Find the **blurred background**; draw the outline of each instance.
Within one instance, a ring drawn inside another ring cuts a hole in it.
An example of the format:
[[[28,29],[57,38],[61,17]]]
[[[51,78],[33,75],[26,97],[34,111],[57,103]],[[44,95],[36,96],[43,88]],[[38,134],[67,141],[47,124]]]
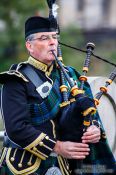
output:
[[[91,42],[95,43],[96,47],[94,53],[100,56],[113,62],[116,61],[116,0],[105,1],[107,0],[99,0],[95,1],[91,0],[56,0],[56,2],[59,6],[58,13],[58,20],[60,25],[61,37],[62,42],[73,46],[83,48],[81,49],[86,49],[87,42]],[[11,1],[7,0],[1,0],[0,3],[0,64],[0,72],[7,70],[12,63],[20,62],[21,61],[26,60],[28,56],[25,48],[24,31],[24,25],[25,21],[29,16],[36,15],[48,16],[48,9],[47,5],[46,0],[27,0],[29,1],[22,0],[18,1],[14,0]],[[83,62],[86,55],[78,52],[74,50],[62,46],[63,56],[64,61],[66,65],[70,64],[80,71],[82,70]],[[112,70],[112,66],[103,62],[99,61],[98,59],[92,58],[91,61],[90,71],[89,71],[88,75],[106,75]]]
[[[58,20],[60,25],[61,37],[61,42],[68,44],[72,46],[81,48],[86,50],[86,44],[89,42],[93,42],[96,46],[94,52],[95,54],[115,63],[116,63],[116,0],[99,0],[95,1],[91,0],[56,0],[56,2],[59,6],[58,13]],[[0,0],[0,72],[8,70],[11,64],[27,60],[28,56],[25,48],[24,29],[24,24],[26,19],[31,16],[35,15],[48,16],[48,8],[46,0],[27,0],[29,1],[21,0],[20,1],[14,0],[11,1],[7,0]],[[74,67],[81,72],[86,55],[84,53],[80,53],[76,51],[66,47],[62,46],[63,58],[65,65],[70,65]],[[92,57],[91,62],[90,68],[87,76],[108,76],[113,69],[111,65]],[[0,129],[4,128],[1,121],[0,125]]]

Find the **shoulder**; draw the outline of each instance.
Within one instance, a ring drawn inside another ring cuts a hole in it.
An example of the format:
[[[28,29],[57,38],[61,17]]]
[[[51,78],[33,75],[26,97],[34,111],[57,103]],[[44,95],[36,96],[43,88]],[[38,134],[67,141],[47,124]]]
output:
[[[25,82],[28,82],[28,80],[25,76],[21,70],[25,68],[27,65],[27,63],[25,62],[21,62],[23,63],[15,64],[11,65],[10,69],[8,71],[2,72],[0,74],[0,83],[3,84],[9,80],[11,80],[16,79],[21,80]]]

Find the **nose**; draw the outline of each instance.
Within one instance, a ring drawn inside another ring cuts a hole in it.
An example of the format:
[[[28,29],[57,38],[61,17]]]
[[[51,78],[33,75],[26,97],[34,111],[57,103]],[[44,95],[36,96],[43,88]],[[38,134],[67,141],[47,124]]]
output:
[[[57,40],[52,37],[50,37],[49,40],[49,44],[51,45],[55,45],[57,42]]]

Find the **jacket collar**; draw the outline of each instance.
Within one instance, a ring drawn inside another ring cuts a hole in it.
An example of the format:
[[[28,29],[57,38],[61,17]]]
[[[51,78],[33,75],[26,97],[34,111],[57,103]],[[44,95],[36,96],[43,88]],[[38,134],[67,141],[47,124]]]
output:
[[[45,64],[37,60],[30,56],[31,57],[29,57],[27,62],[31,65],[35,67],[35,68],[40,70],[43,71],[48,77],[50,75],[53,69],[53,63],[49,68],[48,65]]]

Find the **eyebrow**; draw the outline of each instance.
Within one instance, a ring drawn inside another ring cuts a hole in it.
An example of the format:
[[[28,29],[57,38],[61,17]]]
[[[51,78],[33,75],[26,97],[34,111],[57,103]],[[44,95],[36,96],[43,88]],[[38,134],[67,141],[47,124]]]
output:
[[[45,34],[43,35],[42,35],[39,37],[46,36],[50,36],[50,34]],[[56,34],[51,34],[52,35],[58,35]]]

